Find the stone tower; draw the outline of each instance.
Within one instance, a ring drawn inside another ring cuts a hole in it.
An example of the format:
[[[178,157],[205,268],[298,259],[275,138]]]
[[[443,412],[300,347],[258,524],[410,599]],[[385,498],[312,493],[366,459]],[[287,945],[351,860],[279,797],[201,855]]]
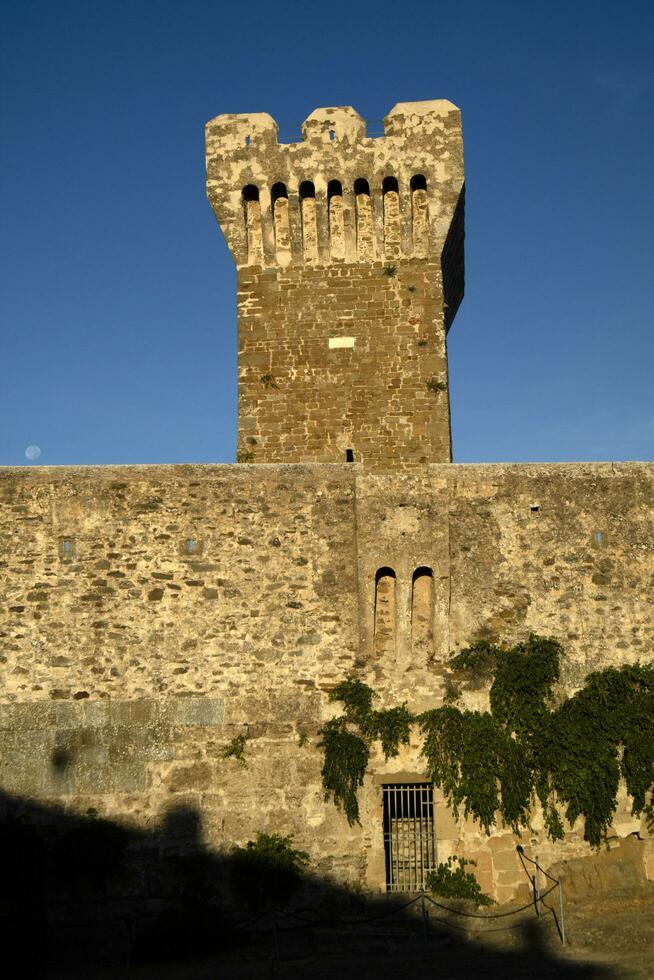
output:
[[[442,100],[397,104],[384,120],[384,137],[367,138],[365,121],[350,107],[316,109],[303,124],[301,142],[279,144],[277,124],[269,114],[219,115],[206,126],[208,196],[238,267],[238,460],[254,462],[358,462],[378,471],[451,461],[451,447],[446,335],[463,294],[463,162],[460,112],[451,102]]]

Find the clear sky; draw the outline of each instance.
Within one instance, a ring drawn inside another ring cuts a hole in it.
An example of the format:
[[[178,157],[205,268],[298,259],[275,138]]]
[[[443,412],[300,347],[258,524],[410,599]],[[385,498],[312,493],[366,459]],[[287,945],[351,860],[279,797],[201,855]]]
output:
[[[235,275],[231,259],[204,195],[203,124],[218,113],[268,111],[293,135],[314,107],[351,104],[375,127],[395,102],[446,97],[462,108],[467,170],[466,297],[450,334],[450,373],[456,461],[636,459],[654,458],[654,2],[594,0],[360,2],[228,3],[211,0],[3,0],[1,18],[1,203],[0,464],[27,464],[26,447],[40,446],[37,464],[233,461],[236,415]]]

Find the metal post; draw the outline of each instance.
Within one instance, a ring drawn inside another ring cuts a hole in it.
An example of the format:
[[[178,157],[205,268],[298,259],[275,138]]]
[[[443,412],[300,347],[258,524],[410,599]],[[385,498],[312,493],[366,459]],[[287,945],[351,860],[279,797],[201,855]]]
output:
[[[562,882],[559,878],[558,883],[560,906],[560,931],[562,944],[566,945],[565,919],[564,918],[564,906]]]
[[[421,897],[422,910],[423,928],[424,939],[427,943],[428,935],[428,915],[426,905],[424,892]]]
[[[540,918],[541,912],[541,906],[540,897],[541,893],[540,884],[540,870],[538,862],[538,857],[536,854],[535,859],[534,889],[536,913]]]

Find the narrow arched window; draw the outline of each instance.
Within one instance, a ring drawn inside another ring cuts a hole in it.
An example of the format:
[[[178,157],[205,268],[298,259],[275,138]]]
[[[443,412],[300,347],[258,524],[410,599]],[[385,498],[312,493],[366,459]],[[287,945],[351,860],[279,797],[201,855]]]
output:
[[[248,260],[248,264],[261,264],[263,260],[263,242],[259,190],[255,185],[249,184],[242,189],[242,196],[245,218]]]
[[[285,183],[277,182],[271,187],[271,199],[277,260],[283,265],[289,264],[291,258],[289,213],[289,206],[287,189]]]
[[[414,255],[422,257],[426,256],[428,252],[428,216],[427,185],[426,178],[421,174],[416,174],[410,180],[412,224],[412,234]]]
[[[371,202],[369,184],[365,178],[358,178],[354,184],[354,190],[356,209],[356,223],[357,255],[358,259],[371,259],[373,255],[373,230]]]
[[[396,616],[396,576],[394,570],[389,567],[381,567],[375,575],[374,635],[374,650],[376,654],[396,654]]]
[[[423,651],[431,653],[433,648],[433,573],[431,568],[422,565],[414,571],[412,580],[411,617],[411,626],[412,646],[414,651]]]
[[[399,192],[398,182],[396,178],[391,175],[384,178],[382,186],[383,202],[384,238],[384,253],[386,258],[395,258],[400,255],[401,239]]]
[[[343,195],[341,182],[337,180],[330,180],[328,186],[328,213],[330,248],[330,254],[333,259],[343,259],[345,254],[344,214],[343,203]]]
[[[312,181],[305,180],[300,184],[299,192],[302,226],[303,253],[305,260],[312,261],[318,259],[318,245],[315,188]]]

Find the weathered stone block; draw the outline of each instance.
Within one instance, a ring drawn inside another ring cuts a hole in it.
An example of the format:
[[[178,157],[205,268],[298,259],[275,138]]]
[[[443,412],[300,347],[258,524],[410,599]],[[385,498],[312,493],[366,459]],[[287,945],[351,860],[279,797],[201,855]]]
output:
[[[224,702],[222,698],[194,697],[177,699],[173,706],[175,720],[178,724],[187,725],[222,725],[224,718]]]

